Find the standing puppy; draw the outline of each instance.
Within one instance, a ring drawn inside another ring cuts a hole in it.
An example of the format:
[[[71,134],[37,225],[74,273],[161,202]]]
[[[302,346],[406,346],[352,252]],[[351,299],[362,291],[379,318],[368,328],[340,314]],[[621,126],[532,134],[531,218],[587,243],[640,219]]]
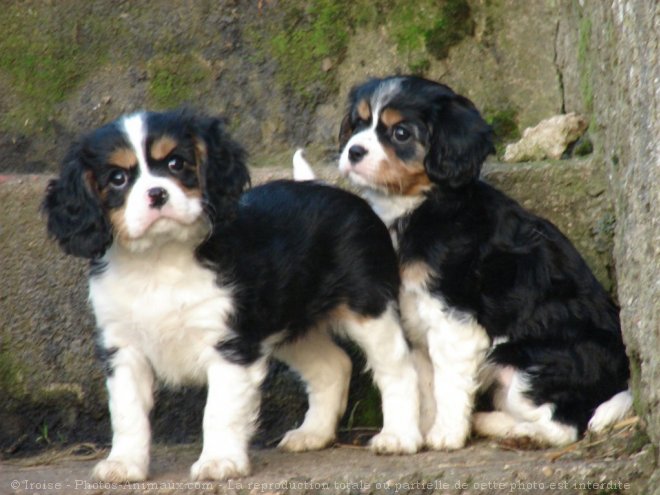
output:
[[[435,449],[457,449],[464,445],[470,433],[475,393],[480,388],[492,388],[495,412],[474,415],[475,432],[496,437],[529,437],[554,446],[572,442],[588,427],[599,431],[627,412],[631,401],[627,386],[629,371],[616,307],[567,238],[551,223],[524,210],[520,205],[478,178],[484,159],[493,151],[492,132],[471,102],[446,86],[416,77],[396,77],[372,80],[350,92],[348,112],[341,125],[340,171],[363,189],[364,195],[388,226],[398,248],[402,281],[400,300],[403,325],[415,349],[422,388],[422,420],[428,446]]]
[[[144,480],[148,473],[150,434],[149,415],[155,378],[169,385],[208,383],[208,396],[203,423],[203,451],[190,472],[193,479],[223,479],[249,473],[248,445],[258,413],[259,387],[266,372],[268,357],[274,355],[299,372],[307,387],[310,405],[301,427],[287,433],[279,446],[288,451],[301,451],[324,448],[333,440],[337,422],[345,410],[351,367],[350,359],[333,341],[329,332],[338,327],[362,348],[383,396],[384,428],[370,443],[376,453],[413,453],[420,447],[416,372],[396,314],[399,279],[397,260],[386,229],[364,200],[341,190],[312,183],[275,182],[243,192],[249,181],[242,148],[228,137],[220,121],[183,112],[140,113],[124,117],[83,137],[68,153],[58,179],[51,181],[44,203],[49,231],[69,254],[91,259],[90,296],[99,329],[99,345],[108,362],[108,387],[113,434],[111,455],[95,467],[95,477],[105,481]]]

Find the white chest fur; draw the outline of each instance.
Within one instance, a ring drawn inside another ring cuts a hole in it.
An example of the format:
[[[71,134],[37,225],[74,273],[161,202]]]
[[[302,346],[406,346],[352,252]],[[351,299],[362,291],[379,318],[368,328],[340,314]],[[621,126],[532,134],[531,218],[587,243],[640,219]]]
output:
[[[372,208],[385,224],[389,227],[400,217],[414,210],[425,200],[425,196],[421,194],[413,196],[389,195],[370,189],[366,189],[361,193],[365,200],[370,204]]]
[[[90,297],[101,334],[102,344],[108,348],[132,347],[146,357],[159,377],[167,383],[201,382],[205,379],[207,366],[215,356],[215,344],[229,333],[226,320],[232,310],[233,302],[230,288],[218,286],[215,273],[199,264],[188,246],[174,244],[143,253],[130,253],[114,247],[108,251],[105,260],[108,264],[106,270],[90,279]]]

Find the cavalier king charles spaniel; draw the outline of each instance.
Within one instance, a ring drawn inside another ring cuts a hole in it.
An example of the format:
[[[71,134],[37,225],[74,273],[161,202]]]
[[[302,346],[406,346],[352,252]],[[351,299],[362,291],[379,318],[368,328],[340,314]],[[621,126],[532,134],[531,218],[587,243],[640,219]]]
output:
[[[552,223],[529,212],[501,192],[479,179],[482,163],[493,150],[492,132],[471,101],[444,85],[416,77],[393,77],[371,80],[351,90],[347,114],[341,123],[339,170],[357,186],[388,227],[398,253],[401,277],[400,306],[402,324],[413,347],[421,388],[422,431],[429,449],[457,449],[463,447],[472,429],[479,434],[500,438],[528,437],[543,444],[560,445],[573,442],[587,429],[599,431],[623,416],[630,409],[629,368],[621,333],[617,307],[569,240]],[[491,412],[473,413],[476,393],[481,390],[490,390]]]
[[[159,113],[135,113],[91,132],[71,147],[62,165],[60,176],[49,184],[44,202],[48,230],[66,253],[91,260],[89,292],[99,331],[97,340],[108,369],[107,384],[113,436],[109,457],[95,466],[94,477],[106,481],[144,480],[148,473],[150,438],[149,418],[156,379],[172,387],[188,383],[207,383],[208,393],[203,422],[203,446],[200,458],[191,468],[192,479],[224,479],[249,473],[248,445],[258,415],[259,391],[271,355],[291,366],[305,381],[310,405],[301,427],[286,433],[279,447],[296,452],[323,448],[333,441],[337,424],[345,410],[351,367],[350,358],[333,342],[332,333],[337,330],[360,346],[382,395],[384,427],[372,440],[371,449],[378,453],[414,453],[421,447],[417,377],[412,357],[399,322],[397,303],[400,281],[396,255],[384,225],[364,200],[347,192],[321,184],[280,181],[248,189],[249,177],[243,149],[229,137],[220,120],[182,111]]]

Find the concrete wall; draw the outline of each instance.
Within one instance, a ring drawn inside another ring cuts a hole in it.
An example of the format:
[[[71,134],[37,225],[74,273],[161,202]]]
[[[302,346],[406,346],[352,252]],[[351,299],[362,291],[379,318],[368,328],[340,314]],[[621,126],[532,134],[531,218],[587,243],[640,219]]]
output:
[[[614,201],[616,221],[614,253],[624,336],[632,362],[633,383],[637,410],[644,418],[649,436],[655,445],[660,445],[660,191],[660,4],[654,0],[574,1],[563,0],[561,4],[561,57],[564,62],[564,86],[567,93],[592,115],[591,131],[597,155],[606,167]],[[660,472],[656,471],[648,492],[660,493]]]

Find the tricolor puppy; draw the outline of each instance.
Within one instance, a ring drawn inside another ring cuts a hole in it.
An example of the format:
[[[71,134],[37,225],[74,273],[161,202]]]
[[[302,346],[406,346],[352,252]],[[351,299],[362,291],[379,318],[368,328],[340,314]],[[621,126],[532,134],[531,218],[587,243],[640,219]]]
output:
[[[345,410],[351,366],[349,358],[332,340],[330,333],[337,328],[363,348],[383,398],[384,428],[370,443],[376,453],[413,453],[423,444],[418,425],[417,381],[413,362],[396,311],[400,279],[395,255],[386,228],[365,201],[344,191],[313,183],[276,182],[244,191],[250,180],[241,147],[230,139],[219,120],[180,112],[140,113],[124,117],[83,137],[68,153],[58,179],[51,181],[44,203],[49,230],[67,253],[91,260],[90,297],[98,325],[100,350],[107,356],[109,402],[113,431],[112,451],[95,469],[95,476],[104,481],[143,480],[148,472],[150,436],[149,416],[155,379],[174,386],[189,383],[208,383],[208,396],[203,423],[203,451],[190,472],[193,479],[220,479],[248,474],[248,445],[258,413],[259,391],[271,355],[286,362],[303,377],[309,396],[309,409],[301,426],[287,433],[279,446],[288,451],[301,451],[324,448],[334,439],[336,425]]]
[[[626,413],[630,406],[628,362],[622,340],[617,308],[568,239],[551,223],[528,212],[510,198],[479,179],[482,163],[493,150],[491,130],[470,101],[443,85],[413,76],[370,80],[350,93],[348,112],[341,125],[340,171],[362,188],[365,196],[388,226],[398,250],[402,280],[400,299],[402,322],[415,350],[422,389],[422,426],[428,446],[437,450],[462,448],[471,431],[474,399],[478,389],[492,389],[494,412],[473,415],[475,432],[496,437],[528,437],[554,446],[572,442],[588,428],[599,431]]]

